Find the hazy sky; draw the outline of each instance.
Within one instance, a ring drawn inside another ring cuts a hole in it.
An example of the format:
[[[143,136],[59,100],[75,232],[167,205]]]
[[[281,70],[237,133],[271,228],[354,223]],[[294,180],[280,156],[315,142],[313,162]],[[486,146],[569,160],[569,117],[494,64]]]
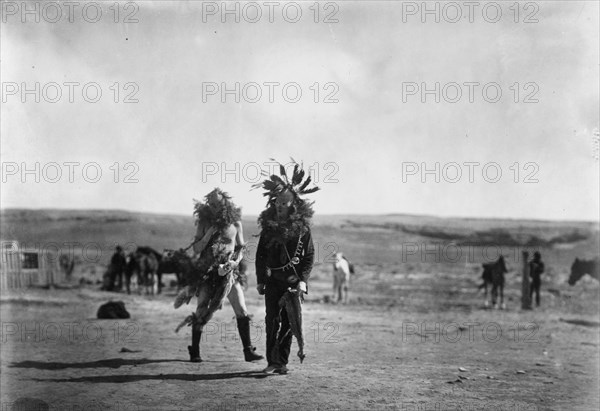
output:
[[[235,13],[223,14],[220,2],[138,2],[109,9],[111,2],[75,8],[69,22],[67,6],[39,8],[40,22],[35,23],[35,14],[22,16],[21,2],[3,2],[1,41],[2,109],[1,113],[2,207],[122,209],[163,213],[192,214],[192,198],[200,198],[217,185],[230,192],[246,214],[257,214],[265,204],[260,191],[250,191],[258,165],[274,158],[285,163],[291,157],[316,169],[320,192],[312,195],[317,213],[409,213],[457,216],[599,220],[599,165],[594,153],[599,123],[599,2],[558,1],[521,3],[517,11],[512,2],[501,3],[499,18],[494,3],[480,2],[473,14],[463,5],[461,20],[451,23],[458,10],[439,2],[440,22],[432,15],[421,16],[420,3],[360,1],[320,3],[318,16],[313,2],[275,3],[271,20],[265,3],[237,3],[239,24]],[[435,182],[435,172],[421,176],[422,165],[433,170],[438,162],[440,183]],[[440,92],[421,96],[420,88],[434,89],[437,81]],[[70,181],[68,161],[77,163]],[[95,24],[96,6],[100,4],[103,13]],[[40,103],[36,103],[35,83],[39,83]],[[492,103],[498,89],[502,92],[500,100]],[[292,102],[298,89],[302,92],[298,102]],[[233,92],[221,96],[223,85]],[[234,101],[238,82],[240,102]],[[498,167],[503,174],[494,184]],[[22,86],[35,91],[24,95]],[[303,15],[293,24],[298,9]],[[34,171],[23,175],[23,166]]]

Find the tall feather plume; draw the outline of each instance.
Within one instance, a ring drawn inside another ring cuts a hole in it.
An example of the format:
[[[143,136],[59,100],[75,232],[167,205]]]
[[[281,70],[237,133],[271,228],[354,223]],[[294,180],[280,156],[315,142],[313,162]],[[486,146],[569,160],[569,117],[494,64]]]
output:
[[[315,187],[305,190],[300,191],[299,194],[309,194],[317,191],[321,189],[320,188],[315,186]]]
[[[309,172],[307,178],[303,183],[304,178],[307,174],[303,168],[303,164],[297,162],[292,158],[290,158],[295,167],[290,177],[286,174],[285,166],[273,159],[269,159],[279,164],[279,171],[281,176],[274,174],[269,176],[264,170],[260,173],[267,178],[261,182],[252,185],[252,189],[258,188],[262,188],[267,191],[262,195],[269,197],[267,205],[273,202],[276,195],[287,189],[288,189],[300,195],[313,193],[319,190],[319,188],[315,186],[311,188],[307,188],[313,179]]]
[[[292,177],[292,185],[295,186],[297,185],[302,181],[303,171],[299,172],[298,169],[299,169],[299,165],[297,162],[294,167],[294,169]]]
[[[305,175],[305,171],[302,169],[301,169],[298,174],[298,183],[296,184],[301,184],[303,179]]]
[[[306,181],[299,187],[298,191],[301,192],[310,184],[311,180],[311,176],[309,175]]]
[[[280,177],[274,174],[275,175],[271,175],[271,180],[276,183],[282,186],[285,186],[286,184]]]
[[[269,181],[269,175],[267,171],[263,170],[261,170],[261,176],[267,178],[263,181],[261,181],[252,185],[251,188],[251,190],[259,188],[263,188],[267,189],[265,185],[266,182]]]
[[[280,173],[285,179],[286,184],[289,184],[289,182],[285,169],[284,165],[280,163],[279,165],[280,167]]]

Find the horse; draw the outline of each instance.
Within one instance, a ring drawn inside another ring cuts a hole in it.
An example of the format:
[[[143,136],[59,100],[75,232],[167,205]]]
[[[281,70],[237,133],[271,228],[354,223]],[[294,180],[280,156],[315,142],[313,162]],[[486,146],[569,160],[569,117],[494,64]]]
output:
[[[488,295],[488,284],[492,284],[491,296],[492,294],[492,303],[494,308],[498,308],[497,299],[498,301],[498,293],[500,296],[500,307],[505,310],[505,305],[503,299],[503,291],[505,280],[504,274],[508,272],[505,263],[504,258],[501,254],[497,261],[492,263],[486,263],[482,264],[483,272],[481,276],[484,282],[477,288],[479,289],[484,288],[485,292],[485,307],[489,306]]]
[[[186,285],[185,273],[189,263],[189,258],[183,249],[175,250],[165,249],[163,253],[161,261],[160,261],[157,273],[158,279],[158,293],[161,293],[162,284],[161,281],[163,274],[175,274],[177,281],[177,291],[179,292],[182,287]]]
[[[334,255],[335,260],[333,264],[334,273],[333,274],[333,293],[334,291],[333,299],[336,303],[342,300],[345,305],[348,300],[348,290],[350,279],[350,275],[354,273],[354,267],[340,251]]]
[[[156,251],[150,247],[138,247],[136,251],[132,252],[128,255],[126,268],[125,272],[126,276],[126,283],[127,293],[130,294],[130,281],[133,274],[136,274],[138,279],[138,287],[142,286],[145,287],[146,294],[154,294],[154,276],[157,274],[160,261],[162,260],[162,256]]]
[[[572,286],[582,277],[586,274],[590,275],[593,278],[600,281],[600,257],[596,257],[595,259],[591,260],[579,260],[579,258],[576,258],[571,267],[571,271],[570,276],[568,280],[568,285]]]

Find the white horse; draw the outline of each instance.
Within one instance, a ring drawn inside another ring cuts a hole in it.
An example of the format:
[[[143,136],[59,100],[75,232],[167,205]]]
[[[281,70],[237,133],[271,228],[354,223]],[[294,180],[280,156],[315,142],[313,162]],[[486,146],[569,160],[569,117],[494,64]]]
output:
[[[348,300],[348,291],[350,279],[350,274],[354,273],[354,266],[345,258],[341,252],[339,252],[334,255],[335,260],[333,264],[334,271],[333,276],[334,283],[333,288],[334,292],[333,299],[336,303],[342,301],[345,305]]]

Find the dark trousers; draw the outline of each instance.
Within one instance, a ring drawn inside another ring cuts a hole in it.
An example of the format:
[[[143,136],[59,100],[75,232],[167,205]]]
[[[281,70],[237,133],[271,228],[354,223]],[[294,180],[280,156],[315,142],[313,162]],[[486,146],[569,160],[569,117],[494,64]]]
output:
[[[109,266],[108,275],[109,276],[107,289],[110,291],[117,290],[121,290],[122,286],[123,270],[117,267]]]
[[[266,346],[266,354],[269,365],[282,366],[287,364],[291,348],[292,338],[289,321],[285,308],[279,307],[279,301],[290,285],[273,281],[266,284],[265,295],[266,317],[266,333],[267,337]]]
[[[539,280],[535,280],[535,279],[531,282],[530,287],[530,299],[532,298],[534,291],[536,295],[536,305],[539,306],[540,304],[540,293],[541,281]]]
[[[117,290],[121,290],[123,285],[123,270],[119,270],[115,275],[116,275],[116,288]]]

